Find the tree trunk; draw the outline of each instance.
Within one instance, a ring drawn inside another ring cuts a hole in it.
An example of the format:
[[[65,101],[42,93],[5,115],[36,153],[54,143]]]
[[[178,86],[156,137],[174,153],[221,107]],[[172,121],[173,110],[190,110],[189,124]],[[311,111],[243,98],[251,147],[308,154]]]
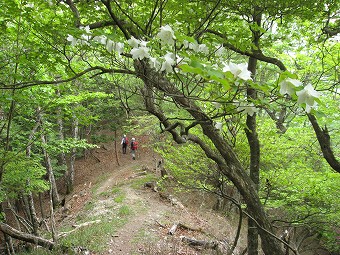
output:
[[[24,216],[24,217],[30,221],[31,217],[30,216],[31,213],[30,212],[28,198],[25,194],[21,192],[20,195],[19,200],[20,198],[20,203],[22,207],[19,209],[22,209]]]
[[[37,216],[33,197],[32,192],[28,192],[27,198],[28,202],[30,215],[30,219],[32,223],[33,231],[32,233],[35,235],[37,235],[39,226],[38,218]],[[28,187],[30,185],[30,181],[28,179],[26,182]]]
[[[77,152],[76,148],[72,148],[70,156],[69,161],[68,167],[66,175],[66,189],[67,189],[66,193],[69,194],[73,191],[74,185],[74,176],[75,172],[74,169],[74,165],[76,157],[76,152]],[[72,135],[73,139],[78,139],[79,133],[79,125],[78,120],[74,115],[73,119],[72,128]]]
[[[44,219],[45,219],[45,216],[43,204],[43,198],[42,193],[39,193],[39,202],[40,210],[41,218]]]
[[[57,116],[58,132],[58,136],[60,141],[64,141],[64,127],[63,123],[62,112],[61,108],[58,108],[57,111]],[[66,166],[66,156],[64,152],[61,152],[59,156],[58,154],[58,165],[62,166]],[[57,92],[58,96],[60,96],[60,93],[58,89]]]
[[[255,185],[256,192],[258,193],[259,189],[259,180],[260,172],[259,168],[260,160],[260,146],[257,132],[256,119],[256,112],[251,116],[247,114],[246,124],[247,128],[245,130],[250,150],[250,178]],[[258,232],[256,224],[251,218],[248,218],[248,232],[247,236],[248,250],[248,255],[258,255]],[[250,57],[248,63],[248,69],[252,74],[253,81],[255,79],[257,62],[257,58]],[[255,6],[253,17],[253,22],[259,27],[261,27],[261,12]],[[252,101],[257,99],[257,93],[255,89],[248,87],[247,90],[247,98],[249,103],[252,103]],[[259,49],[260,32],[254,29],[253,34],[253,42],[257,49],[258,47]]]
[[[53,240],[54,241],[56,242],[57,240],[57,236],[55,224],[54,213],[54,208],[55,206],[53,202],[53,198],[52,177],[52,172],[49,173],[50,187],[49,195],[50,201],[50,216],[51,232]]]
[[[32,223],[33,229],[33,234],[37,235],[39,225],[37,216],[34,204],[34,201],[33,196],[31,191],[29,191],[27,195],[27,200],[28,202],[30,219]],[[26,157],[30,158],[31,156],[31,148],[33,139],[35,134],[41,123],[40,107],[38,107],[37,110],[37,119],[35,125],[32,130],[29,136],[27,148],[26,146]],[[28,179],[27,178],[26,183],[27,187],[31,186],[30,185],[30,180]]]
[[[45,160],[46,167],[48,176],[49,176],[50,186],[51,184],[50,188],[52,193],[52,197],[53,207],[56,208],[60,203],[60,201],[56,183],[53,171],[53,169],[50,156],[45,148],[46,144],[47,144],[46,139],[44,134],[41,135],[42,144],[43,144],[42,148]]]
[[[117,146],[117,132],[115,129],[114,134],[114,141],[115,155],[116,161],[118,166],[120,166],[118,153]]]

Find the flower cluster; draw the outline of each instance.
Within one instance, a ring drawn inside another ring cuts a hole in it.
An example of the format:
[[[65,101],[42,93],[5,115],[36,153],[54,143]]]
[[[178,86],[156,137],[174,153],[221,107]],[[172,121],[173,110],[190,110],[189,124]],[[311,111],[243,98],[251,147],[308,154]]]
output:
[[[291,96],[295,93],[298,98],[297,103],[300,104],[304,104],[306,105],[305,109],[308,114],[311,110],[317,108],[317,103],[315,100],[320,97],[320,93],[315,90],[311,84],[307,84],[303,89],[296,91],[298,88],[302,86],[302,84],[299,80],[288,78],[280,82],[280,93],[283,95],[287,94],[287,95]]]
[[[129,52],[132,58],[140,60],[147,59],[152,68],[169,73],[173,72],[175,67],[181,62],[182,64],[187,61],[169,50],[164,56],[158,57],[153,57],[151,54],[151,49],[147,46],[149,42],[141,40],[132,37],[126,42],[131,48]],[[297,103],[306,105],[305,108],[306,112],[310,112],[312,109],[317,107],[317,103],[315,100],[320,96],[319,92],[315,91],[311,84],[309,84],[302,89],[298,90],[302,85],[301,82],[295,79],[287,78],[280,83],[280,93],[283,95],[293,95],[295,92],[298,98]],[[115,52],[121,55],[125,49],[124,43],[120,42],[115,42],[108,38],[104,35],[92,37],[90,29],[87,25],[87,27],[81,27],[84,33],[79,40],[71,35],[68,35],[67,39],[71,44],[73,46],[77,44],[84,44],[88,45],[91,39],[105,46],[106,50],[111,53]],[[246,63],[241,63],[237,64],[232,62],[226,63],[222,58],[225,51],[223,45],[216,46],[215,55],[221,60],[222,68],[217,65],[214,68],[221,70],[225,73],[231,73],[236,80],[234,82],[251,81],[252,79],[252,75]],[[170,46],[175,44],[176,37],[174,32],[169,25],[161,26],[156,36],[156,40],[159,40],[160,44],[168,49],[170,44]],[[191,38],[190,41],[183,40],[184,49],[198,53],[209,54],[209,48],[204,44],[200,44]],[[259,110],[252,104],[245,102],[237,104],[237,110],[251,116]],[[221,106],[217,104],[215,106],[217,110]]]
[[[80,39],[78,39],[72,36],[73,35],[68,35],[67,40],[67,41],[71,42],[71,45],[74,46],[77,44],[89,44],[90,38],[91,40],[91,36],[90,27],[88,26],[84,27],[81,27],[79,28],[85,32],[84,35],[83,33]]]

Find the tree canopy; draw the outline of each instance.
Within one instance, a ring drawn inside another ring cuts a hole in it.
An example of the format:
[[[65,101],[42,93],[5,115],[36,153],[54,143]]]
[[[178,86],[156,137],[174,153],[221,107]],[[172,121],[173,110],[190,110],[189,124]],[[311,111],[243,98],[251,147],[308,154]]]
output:
[[[340,170],[338,125],[339,115],[339,2],[331,0],[323,1],[226,1],[222,0],[204,1],[120,1],[112,0],[90,1],[49,1],[37,0],[27,1],[11,0],[1,4],[0,17],[2,43],[0,57],[2,61],[0,86],[1,148],[0,185],[6,187],[0,190],[0,201],[5,201],[12,191],[8,189],[13,178],[24,182],[30,179],[31,185],[25,192],[47,188],[41,177],[42,166],[37,162],[44,156],[46,163],[50,153],[54,160],[62,158],[63,153],[69,153],[73,163],[76,148],[86,148],[91,146],[79,139],[78,126],[88,128],[114,108],[117,118],[136,109],[141,109],[156,117],[160,125],[160,132],[169,132],[174,142],[181,145],[176,150],[194,150],[208,160],[192,168],[204,187],[204,164],[212,165],[219,180],[233,184],[240,194],[251,224],[261,238],[263,253],[268,254],[284,254],[273,220],[268,215],[268,209],[285,208],[287,214],[299,211],[298,215],[290,215],[289,220],[295,222],[305,217],[317,223],[322,215],[327,214],[328,230],[337,231],[338,214],[336,204]],[[257,254],[257,243],[249,243],[248,254]],[[19,155],[22,163],[14,167],[13,160]],[[299,248],[284,244],[297,254]],[[33,154],[23,154],[31,145]],[[72,177],[72,169],[64,170]],[[22,169],[31,172],[23,174]]]

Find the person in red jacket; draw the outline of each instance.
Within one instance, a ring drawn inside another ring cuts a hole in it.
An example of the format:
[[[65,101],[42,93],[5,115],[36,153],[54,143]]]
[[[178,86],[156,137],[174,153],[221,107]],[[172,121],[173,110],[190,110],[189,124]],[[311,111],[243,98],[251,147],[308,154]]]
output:
[[[134,161],[136,158],[136,152],[138,147],[138,143],[135,138],[133,138],[132,137],[130,146],[132,158]]]

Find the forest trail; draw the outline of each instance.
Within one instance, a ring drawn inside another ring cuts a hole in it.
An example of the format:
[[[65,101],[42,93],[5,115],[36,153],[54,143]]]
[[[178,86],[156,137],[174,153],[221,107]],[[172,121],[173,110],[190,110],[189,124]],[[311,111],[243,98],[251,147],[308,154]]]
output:
[[[221,240],[229,236],[232,228],[227,221],[210,210],[205,212],[194,207],[187,207],[171,195],[165,196],[144,186],[144,181],[147,176],[160,176],[155,164],[160,159],[147,146],[147,138],[139,136],[139,154],[136,160],[132,160],[130,153],[122,154],[119,143],[117,147],[120,165],[117,165],[114,142],[103,144],[100,148],[92,150],[85,158],[77,161],[76,168],[76,184],[74,192],[67,200],[71,210],[67,216],[60,216],[59,222],[60,226],[75,224],[76,219],[85,212],[86,205],[91,204],[92,208],[85,213],[98,217],[118,217],[118,211],[126,209],[125,220],[109,238],[103,238],[105,249],[99,252],[94,252],[90,250],[90,254],[99,254],[103,255],[112,254],[122,255],[141,254],[214,254],[217,252],[209,251],[203,252],[199,249],[191,247],[182,242],[180,236],[184,236],[204,240]],[[178,228],[174,235],[169,235],[168,231],[174,223],[180,223],[192,229]],[[118,202],[117,192],[123,198]],[[197,203],[187,198],[185,202]]]

